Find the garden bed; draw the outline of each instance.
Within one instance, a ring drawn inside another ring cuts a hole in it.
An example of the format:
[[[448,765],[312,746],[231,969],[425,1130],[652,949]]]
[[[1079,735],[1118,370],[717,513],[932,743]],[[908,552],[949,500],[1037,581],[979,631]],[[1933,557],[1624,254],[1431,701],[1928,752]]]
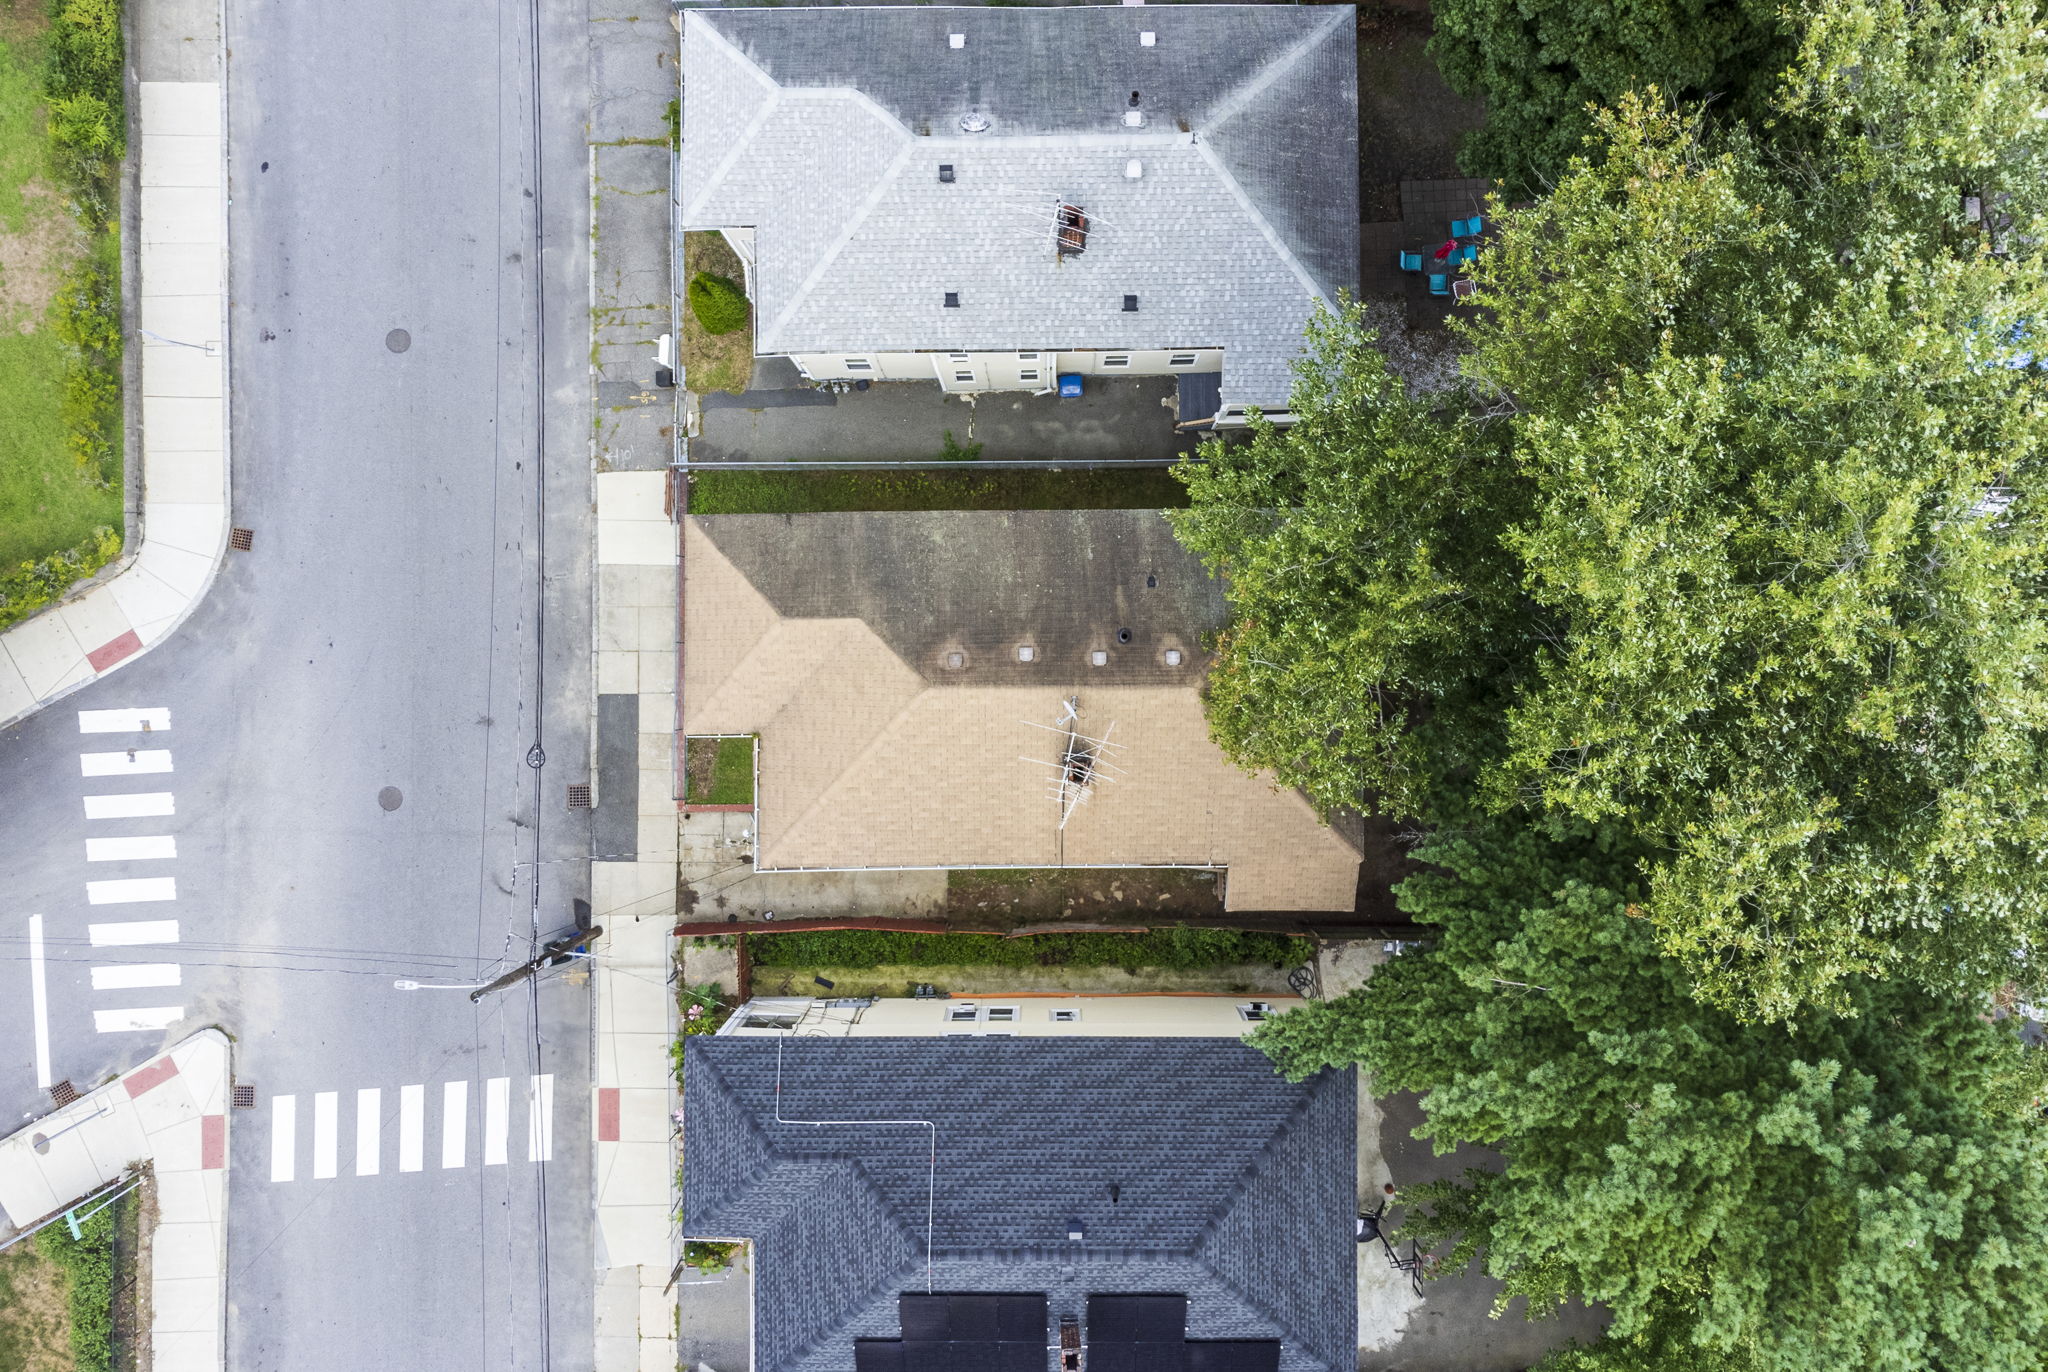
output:
[[[683,329],[680,354],[687,388],[700,394],[712,391],[744,393],[750,384],[753,367],[754,320],[750,317],[745,326],[728,334],[710,334],[686,303],[682,311]],[[693,231],[684,233],[683,278],[686,282],[701,270],[737,282],[745,281],[742,265],[721,232]]]
[[[1184,971],[1256,963],[1288,969],[1314,957],[1314,941],[1305,937],[1223,929],[1166,928],[1137,933],[1053,933],[1016,937],[969,933],[922,934],[872,930],[821,930],[769,933],[749,930],[748,953],[756,970],[826,966],[841,969],[935,966],[993,968],[1089,967],[1127,970],[1151,968]]]

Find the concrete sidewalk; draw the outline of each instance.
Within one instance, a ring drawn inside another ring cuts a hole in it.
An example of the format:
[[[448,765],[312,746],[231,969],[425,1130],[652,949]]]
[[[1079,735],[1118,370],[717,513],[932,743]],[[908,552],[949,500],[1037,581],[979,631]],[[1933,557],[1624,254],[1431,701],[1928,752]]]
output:
[[[141,350],[141,452],[128,455],[143,468],[141,519],[128,530],[124,564],[116,574],[0,635],[0,728],[15,722],[139,655],[169,634],[204,594],[227,549],[229,497],[225,291],[227,243],[223,92],[219,80],[144,80],[138,83],[140,143],[139,318],[129,337]],[[214,54],[219,44],[217,8],[196,6],[187,40]]]
[[[210,1028],[0,1142],[0,1207],[16,1230],[24,1230],[148,1164],[154,1172],[157,1225],[146,1241],[149,1255],[150,1365],[154,1372],[216,1372],[225,1367],[226,1174],[231,1050],[225,1034]]]
[[[676,1364],[676,1295],[669,1281],[678,1253],[672,1218],[676,1205],[673,1113],[680,1104],[669,1053],[678,1020],[670,975],[676,902],[677,812],[673,797],[676,529],[664,510],[667,472],[605,472],[598,475],[599,696],[637,695],[638,726],[628,774],[604,782],[631,788],[633,852],[619,860],[592,863],[592,897],[596,920],[605,928],[593,966],[595,1041],[594,1164],[600,1276],[595,1317],[596,1372],[672,1372]]]

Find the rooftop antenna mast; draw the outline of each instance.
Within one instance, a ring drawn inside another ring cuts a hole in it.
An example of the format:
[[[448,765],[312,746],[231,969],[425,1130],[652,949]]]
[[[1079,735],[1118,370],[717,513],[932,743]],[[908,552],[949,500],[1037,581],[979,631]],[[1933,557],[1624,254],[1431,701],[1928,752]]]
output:
[[[1080,732],[1078,695],[1065,698],[1059,720],[1051,726],[1025,721],[1029,725],[1064,737],[1058,762],[1028,757],[1020,759],[1048,769],[1052,774],[1048,793],[1060,806],[1059,830],[1063,830],[1077,809],[1090,800],[1097,782],[1112,782],[1127,774],[1112,760],[1125,746],[1110,741],[1114,720],[1098,738]]]

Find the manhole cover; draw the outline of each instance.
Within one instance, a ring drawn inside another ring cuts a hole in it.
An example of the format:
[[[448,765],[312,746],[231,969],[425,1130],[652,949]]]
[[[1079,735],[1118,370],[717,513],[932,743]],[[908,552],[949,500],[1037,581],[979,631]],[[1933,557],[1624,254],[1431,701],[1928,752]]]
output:
[[[592,787],[587,784],[569,784],[567,788],[567,806],[573,809],[592,809]]]
[[[396,811],[403,804],[403,797],[399,788],[388,786],[381,789],[378,794],[378,802],[381,808],[386,811]]]
[[[384,342],[388,349],[395,354],[401,354],[407,351],[411,345],[411,337],[407,330],[400,328],[389,331]]]

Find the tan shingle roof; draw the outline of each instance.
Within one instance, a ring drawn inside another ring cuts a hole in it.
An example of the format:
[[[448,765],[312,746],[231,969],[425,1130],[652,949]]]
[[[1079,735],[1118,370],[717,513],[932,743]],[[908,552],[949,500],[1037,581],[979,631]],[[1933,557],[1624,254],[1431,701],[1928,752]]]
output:
[[[1087,680],[981,685],[932,682],[860,618],[785,618],[720,548],[713,530],[731,520],[774,520],[777,516],[724,516],[686,524],[685,725],[691,734],[758,733],[762,738],[757,850],[762,868],[938,866],[1171,865],[1226,867],[1226,908],[1233,910],[1349,910],[1353,906],[1359,856],[1298,795],[1232,765],[1209,739],[1195,673],[1181,681],[1091,686]],[[1062,832],[1051,770],[1026,759],[1057,759],[1063,739],[1041,727],[1058,721],[1063,698],[1079,695],[1082,732],[1111,737],[1124,775],[1098,784]],[[985,516],[796,516],[796,520],[986,520],[983,555],[1000,562],[1004,536],[1031,537],[1033,524],[1158,520],[1146,512]],[[847,570],[817,563],[835,544],[805,541],[807,575],[827,585]]]

